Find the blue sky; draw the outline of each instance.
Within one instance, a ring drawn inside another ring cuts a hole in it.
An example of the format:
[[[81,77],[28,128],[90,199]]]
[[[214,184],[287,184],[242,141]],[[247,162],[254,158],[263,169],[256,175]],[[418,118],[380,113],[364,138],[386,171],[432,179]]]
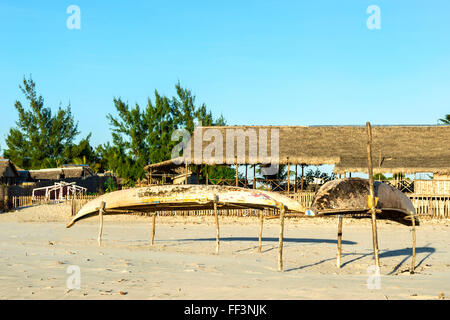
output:
[[[24,77],[31,74],[47,104],[53,108],[70,103],[83,137],[92,131],[92,141],[95,145],[111,139],[106,114],[114,112],[112,99],[119,96],[131,103],[144,104],[148,96],[152,97],[155,89],[164,94],[174,95],[174,85],[178,80],[196,94],[198,103],[205,102],[216,116],[223,114],[229,124],[270,125],[364,125],[367,120],[375,124],[436,124],[439,118],[450,112],[450,1],[380,1],[211,1],[131,1],[116,3],[105,1],[1,1],[0,6],[0,147],[5,148],[4,138],[17,119],[14,102],[23,98],[18,86]],[[70,30],[66,27],[67,7],[74,4],[81,8],[81,30]],[[369,5],[378,5],[381,11],[381,30],[369,30],[365,24],[370,15],[365,12]]]

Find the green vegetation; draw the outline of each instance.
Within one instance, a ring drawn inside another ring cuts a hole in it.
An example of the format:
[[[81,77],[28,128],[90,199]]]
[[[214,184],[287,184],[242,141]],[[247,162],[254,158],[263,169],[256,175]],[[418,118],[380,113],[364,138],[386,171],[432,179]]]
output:
[[[447,114],[444,118],[440,119],[439,118],[439,122],[443,124],[450,125],[450,114]]]
[[[15,127],[11,128],[6,139],[7,148],[3,154],[20,167],[26,169],[36,169],[58,167],[64,164],[87,164],[96,172],[112,171],[120,177],[124,185],[133,186],[137,180],[145,178],[144,165],[171,159],[171,151],[178,141],[172,141],[172,133],[178,129],[185,129],[192,133],[197,122],[205,126],[226,125],[223,115],[215,119],[205,104],[197,105],[191,91],[182,87],[180,83],[175,84],[176,96],[171,98],[161,95],[155,90],[153,100],[148,98],[146,106],[142,107],[137,104],[133,107],[120,98],[114,98],[113,103],[117,116],[108,113],[106,117],[111,127],[112,141],[95,147],[90,144],[91,133],[77,143],[73,142],[79,134],[77,123],[72,114],[70,105],[63,108],[60,105],[55,115],[44,103],[43,97],[37,94],[35,82],[24,77],[23,84],[19,86],[29,106],[25,108],[19,100],[14,104],[18,114],[18,120]],[[229,167],[208,167],[208,173],[211,178],[233,178],[235,170]],[[202,181],[206,173],[203,166],[199,176]],[[115,188],[109,183],[107,189]]]

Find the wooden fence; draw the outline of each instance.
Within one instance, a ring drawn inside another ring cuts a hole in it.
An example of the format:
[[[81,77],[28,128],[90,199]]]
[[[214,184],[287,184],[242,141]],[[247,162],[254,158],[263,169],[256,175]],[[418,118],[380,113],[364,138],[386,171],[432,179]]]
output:
[[[450,195],[446,196],[435,196],[412,194],[407,194],[416,209],[416,213],[421,216],[433,218],[438,219],[446,218],[450,218]]]
[[[446,219],[450,218],[450,195],[444,196],[418,195],[420,194],[406,194],[411,200],[418,214],[422,217],[426,217],[434,219]],[[40,204],[53,203],[45,199],[45,197],[35,197],[35,200],[30,196],[13,196],[10,200],[11,209]],[[170,211],[160,212],[159,215],[170,216],[178,215],[183,216],[196,216],[213,215],[213,210],[178,210],[176,211]],[[97,195],[81,195],[65,201],[70,201],[72,215],[76,214],[84,204],[97,197]],[[314,192],[299,192],[297,193],[283,194],[297,201],[306,207],[310,206],[314,198]],[[259,210],[253,209],[229,209],[227,210],[220,210],[221,214],[225,216],[259,216]],[[276,215],[275,210],[272,215]]]

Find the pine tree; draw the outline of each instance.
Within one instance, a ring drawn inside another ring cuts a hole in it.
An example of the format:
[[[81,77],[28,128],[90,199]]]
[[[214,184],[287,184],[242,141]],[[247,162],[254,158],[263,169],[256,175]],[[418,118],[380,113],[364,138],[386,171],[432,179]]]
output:
[[[60,105],[55,115],[52,114],[52,110],[44,105],[44,98],[36,93],[35,83],[31,78],[27,80],[24,76],[23,84],[19,86],[29,104],[28,108],[24,107],[20,101],[16,101],[15,107],[18,112],[19,118],[16,123],[17,127],[10,129],[6,141],[7,148],[4,152],[4,155],[20,167],[27,169],[31,168],[36,169],[60,165],[70,159],[64,159],[64,154],[67,154],[67,149],[71,147],[76,136],[79,134],[77,125],[72,114],[70,105],[62,109]]]
[[[448,114],[445,116],[446,117],[438,120],[443,124],[450,125],[450,114]]]

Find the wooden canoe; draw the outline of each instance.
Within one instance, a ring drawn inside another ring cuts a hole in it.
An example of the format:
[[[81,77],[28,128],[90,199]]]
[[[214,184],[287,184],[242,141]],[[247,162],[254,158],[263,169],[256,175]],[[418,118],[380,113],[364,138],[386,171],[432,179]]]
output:
[[[317,192],[310,208],[306,211],[306,215],[315,216],[334,215],[338,214],[343,215],[352,215],[356,217],[365,217],[368,212],[369,180],[358,178],[346,178],[327,182]],[[411,201],[406,195],[396,188],[388,184],[380,182],[374,182],[375,197],[377,200],[376,209],[378,213],[376,218],[392,220],[407,225],[413,225],[411,220],[414,215],[415,224],[419,226],[419,220],[415,213],[415,209]]]
[[[159,211],[190,210],[197,210],[212,209],[214,201],[217,201],[218,209],[239,209],[252,208],[256,209],[273,208],[279,208],[284,207],[287,212],[305,212],[305,208],[296,201],[278,193],[265,191],[255,190],[229,186],[205,185],[164,185],[160,186],[153,186],[129,189],[112,192],[101,196],[89,202],[82,207],[76,215],[66,226],[71,227],[75,222],[98,214],[99,209],[101,202],[105,202],[105,214],[109,214],[126,213],[132,211],[152,212]]]

